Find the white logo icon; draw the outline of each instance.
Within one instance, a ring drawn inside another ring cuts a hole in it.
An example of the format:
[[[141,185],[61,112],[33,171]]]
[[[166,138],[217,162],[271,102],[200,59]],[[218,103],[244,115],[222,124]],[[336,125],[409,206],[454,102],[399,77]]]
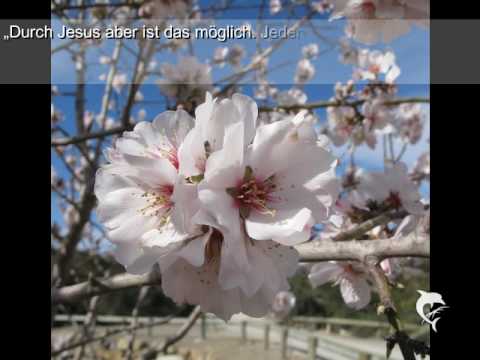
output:
[[[420,296],[416,303],[416,310],[419,315],[423,320],[423,322],[430,324],[433,330],[437,333],[436,325],[440,317],[434,318],[438,313],[444,309],[448,308],[445,303],[442,297],[439,293],[432,292],[428,292],[421,290],[417,290]],[[424,309],[425,305],[429,305],[430,309],[428,313],[424,314]],[[439,307],[434,310],[431,309],[435,304],[439,304],[444,305]]]

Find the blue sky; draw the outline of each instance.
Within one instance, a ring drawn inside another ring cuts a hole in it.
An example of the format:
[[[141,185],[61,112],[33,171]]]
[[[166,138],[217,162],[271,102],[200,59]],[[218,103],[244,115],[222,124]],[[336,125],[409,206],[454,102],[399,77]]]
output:
[[[402,72],[397,81],[399,85],[398,95],[402,97],[409,96],[429,97],[429,32],[422,29],[414,28],[411,32],[387,45],[379,45],[374,48],[394,50]],[[338,81],[345,82],[350,78],[352,71],[351,66],[341,64],[338,60],[339,55],[336,50],[331,50],[313,61],[316,68],[315,78],[304,89],[310,101],[327,100],[332,96],[334,83]],[[88,56],[88,74],[86,90],[87,100],[87,110],[99,113],[104,86],[99,79],[99,75],[106,71],[106,67],[94,63],[100,54],[111,54],[113,39],[105,42]],[[60,91],[68,92],[73,90],[75,81],[74,65],[69,54],[64,51],[52,56],[52,83],[57,85]],[[273,56],[270,64],[274,65],[286,61],[296,62],[301,56],[301,46],[314,42],[318,43],[321,51],[327,47],[310,31],[306,32],[298,41],[289,41],[287,45],[279,49]],[[157,86],[153,82],[153,77],[141,89],[144,99],[149,103],[136,105],[133,110],[134,115],[141,109],[146,109],[147,119],[151,119],[165,109],[165,104]],[[222,43],[215,40],[199,40],[194,43],[194,53],[203,63],[211,57],[215,48],[219,46],[230,46],[237,42],[244,46],[248,54],[253,54],[256,44],[254,40],[232,40]],[[368,169],[380,170],[383,157],[381,145],[374,152],[363,146],[358,149],[356,156],[357,164]],[[65,116],[61,126],[71,133],[74,134],[74,97],[55,97],[54,104]],[[283,89],[288,89],[293,81],[295,64],[270,74],[269,80]],[[421,153],[428,149],[429,123],[421,140],[417,145],[409,147],[403,159],[411,166]],[[253,21],[252,16],[254,10],[237,10],[230,14],[230,18],[218,21],[216,26],[240,25],[246,21]],[[344,23],[340,21],[332,23],[319,16],[313,23],[323,28],[322,33],[337,39],[342,34]],[[159,63],[167,62],[174,63],[178,60],[179,54],[163,52],[155,59]],[[232,73],[232,68],[228,66],[222,69],[214,67],[212,75],[214,81]],[[120,71],[131,71],[132,57],[126,54],[120,64]],[[52,197],[52,216],[57,222],[62,216],[54,204],[54,197]],[[59,161],[52,151],[52,161],[61,175],[64,171]],[[248,95],[253,95],[253,84],[244,84],[241,91]],[[421,189],[423,195],[429,198],[429,187],[427,183]],[[317,110],[321,122],[325,121],[325,110]],[[53,48],[62,43],[55,38],[52,42]],[[59,29],[59,24],[52,21],[54,31]],[[114,111],[109,115],[117,119],[119,114]],[[127,41],[128,46],[135,47],[134,41]],[[341,154],[345,149],[335,149],[336,154]],[[250,2],[241,2],[242,6],[254,3]],[[180,54],[186,54],[185,49]],[[276,26],[281,27],[283,22]],[[266,41],[263,46],[268,46]]]

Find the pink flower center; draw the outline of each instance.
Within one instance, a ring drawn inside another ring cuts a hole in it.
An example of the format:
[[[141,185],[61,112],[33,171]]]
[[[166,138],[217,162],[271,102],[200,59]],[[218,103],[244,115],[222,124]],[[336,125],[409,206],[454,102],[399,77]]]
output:
[[[366,17],[372,17],[375,15],[376,7],[374,3],[370,1],[366,1],[361,4],[361,9],[364,14],[368,16]]]
[[[346,274],[351,275],[357,276],[363,274],[363,273],[361,270],[357,269],[351,264],[347,264],[343,266],[343,269]]]
[[[350,124],[346,124],[340,127],[339,126],[338,132],[340,136],[345,137],[349,137],[353,130],[353,126],[349,125]]]
[[[373,64],[369,66],[368,71],[374,74],[376,74],[380,73],[380,69],[381,70],[379,65],[377,64]]]
[[[263,214],[273,214],[274,210],[268,208],[267,205],[269,202],[273,200],[271,193],[275,191],[276,186],[273,181],[274,180],[269,179],[262,181],[256,179],[252,179],[248,181],[241,184],[238,188],[238,194],[236,198],[238,202],[242,206],[248,207],[257,211]]]
[[[401,200],[398,192],[390,192],[389,196],[386,200],[386,203],[390,206],[395,209],[399,209],[402,205],[402,201]]]
[[[226,190],[235,200],[236,205],[239,207],[241,216],[245,218],[247,217],[252,209],[264,215],[275,215],[275,210],[268,207],[270,203],[276,201],[276,197],[272,194],[276,191],[277,187],[275,183],[275,176],[273,175],[263,181],[253,176],[252,169],[247,166],[244,177],[235,188],[230,188]]]

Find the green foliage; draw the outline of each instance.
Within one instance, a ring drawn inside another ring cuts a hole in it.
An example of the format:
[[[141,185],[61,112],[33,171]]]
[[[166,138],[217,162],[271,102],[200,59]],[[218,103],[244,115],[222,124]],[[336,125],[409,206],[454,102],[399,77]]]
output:
[[[369,305],[365,308],[361,310],[353,310],[346,306],[343,300],[338,286],[331,284],[327,284],[317,288],[312,288],[306,274],[305,270],[300,270],[295,276],[290,279],[291,289],[296,296],[296,306],[291,316],[313,316],[355,319],[364,320],[385,321],[385,319],[377,314],[377,307],[379,303],[379,298],[376,292],[372,292],[372,299]],[[392,295],[398,311],[399,319],[404,323],[420,324],[419,318],[416,312],[415,305],[418,298],[417,289],[429,289],[429,269],[428,262],[423,261],[417,265],[418,270],[413,276],[407,272],[406,275],[398,278],[395,285],[392,284]],[[368,336],[373,335],[374,330],[364,329],[352,329],[357,336]]]

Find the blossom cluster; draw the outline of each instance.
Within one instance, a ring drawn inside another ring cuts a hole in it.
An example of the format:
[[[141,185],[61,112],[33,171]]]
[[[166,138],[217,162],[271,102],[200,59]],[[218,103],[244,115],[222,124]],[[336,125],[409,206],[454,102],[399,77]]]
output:
[[[429,211],[425,211],[425,205],[420,196],[417,185],[413,182],[404,163],[400,162],[391,166],[387,166],[384,172],[372,172],[358,171],[350,176],[353,178],[348,186],[353,186],[352,190],[348,192],[337,200],[332,216],[324,224],[324,229],[315,240],[320,242],[324,241],[335,240],[337,236],[352,229],[357,225],[376,215],[391,211],[405,211],[408,215],[402,220],[392,220],[393,227],[377,226],[363,235],[359,240],[373,240],[390,238],[396,240],[413,233],[419,237],[427,237],[429,233]],[[337,262],[330,262],[314,264],[310,270],[309,278],[312,286],[320,286],[330,282],[339,285],[342,296],[347,306],[357,310],[364,308],[371,302],[372,280],[369,273],[363,264],[345,261]],[[397,259],[386,259],[379,264],[392,283],[401,271],[401,261]]]
[[[353,0],[287,1],[269,0],[270,15],[293,13],[296,5],[313,13],[330,13],[330,20],[346,19],[346,39],[325,38],[308,19],[316,39],[290,54],[298,58],[276,61],[277,42],[260,41],[260,22],[243,24],[259,39],[253,52],[242,42],[215,47],[209,59],[194,56],[194,43],[187,39],[140,39],[144,55],[131,75],[119,54],[137,50],[123,45],[111,54],[99,47],[103,40],[79,41],[81,51],[97,51],[105,92],[100,110],[86,109],[77,98],[76,134],[70,134],[69,113],[60,101],[51,104],[52,143],[58,162],[51,169],[51,185],[60,214],[60,222],[52,224],[52,247],[59,248],[70,233],[79,232],[80,244],[99,250],[106,236],[115,246],[115,257],[131,274],[143,274],[158,266],[161,272],[163,292],[177,303],[196,304],[226,320],[239,311],[252,316],[272,315],[277,319],[285,319],[295,306],[295,296],[289,290],[288,280],[297,270],[299,256],[294,246],[308,241],[312,245],[335,241],[378,215],[395,213],[398,217],[355,236],[356,241],[396,240],[409,235],[429,236],[429,205],[420,195],[421,182],[430,179],[430,152],[425,150],[409,170],[402,160],[407,148],[422,141],[427,121],[421,99],[396,98],[400,70],[393,50],[382,46],[362,48],[354,43],[389,42],[416,25],[427,26],[430,0]],[[116,26],[131,26],[130,21],[140,19],[145,26],[192,28],[216,20],[202,18],[226,9],[201,8],[195,0],[150,0],[118,6],[95,6],[85,22],[111,19]],[[373,288],[368,269],[358,261],[331,261],[306,265],[311,285],[338,284],[345,303],[354,310],[364,309],[370,302]],[[326,102],[316,96],[310,84],[326,75],[318,59],[332,49],[340,49],[340,62],[352,67],[350,80],[335,85],[332,97]],[[91,179],[102,158],[100,150],[111,135],[115,136],[135,123],[133,130],[124,132],[105,153],[108,161],[96,174],[95,193],[98,200],[98,216],[93,218],[77,204],[93,208]],[[363,145],[375,150],[384,145],[383,171],[360,169],[356,150]],[[152,103],[144,86],[146,79],[154,81],[164,98],[166,111],[147,123],[146,103]],[[386,258],[379,264],[392,284],[400,273],[405,274],[410,260]],[[90,79],[90,56],[73,56],[74,70]],[[280,86],[273,73],[293,64],[290,88]],[[263,100],[261,110],[251,98],[236,93],[253,81],[254,98]],[[336,166],[349,151],[350,165],[340,179],[335,176]],[[52,86],[52,98],[71,94],[67,92]],[[166,51],[174,53],[175,64],[161,56]],[[222,79],[213,79],[219,70],[232,73]],[[338,148],[338,160],[328,149],[331,143]],[[107,236],[96,221],[104,223]],[[394,144],[403,146],[395,155]]]
[[[347,40],[343,39],[341,43],[341,61],[346,64],[353,65],[352,79],[345,84],[339,83],[335,84],[335,95],[331,98],[332,106],[327,107],[327,115],[328,123],[325,132],[337,147],[349,143],[354,146],[365,144],[372,149],[376,147],[379,137],[388,135],[399,139],[405,144],[416,144],[420,139],[424,130],[425,118],[421,105],[417,103],[389,104],[395,97],[397,90],[396,80],[401,72],[395,60],[395,54],[391,51],[384,51],[354,48]]]
[[[387,43],[409,31],[412,25],[418,25],[424,27],[428,26],[429,20],[429,0],[329,0],[334,8],[331,17],[332,20],[344,17],[348,20],[346,32],[349,37],[366,44],[374,44],[380,40]]]
[[[236,94],[226,99],[214,99],[207,93],[205,102],[196,108],[194,118],[183,110],[163,112],[152,122],[139,122],[132,131],[124,133],[106,153],[108,162],[96,174],[95,192],[98,200],[98,216],[108,230],[109,239],[116,244],[115,257],[130,273],[139,274],[147,272],[157,263],[162,273],[162,286],[164,293],[178,303],[198,304],[205,310],[226,319],[239,312],[254,316],[264,316],[270,309],[278,292],[289,290],[288,278],[297,270],[298,253],[292,246],[310,240],[312,225],[328,219],[339,193],[339,183],[335,174],[336,159],[326,147],[326,141],[316,133],[312,123],[303,112],[270,124],[257,125],[258,110],[256,103],[247,96]]]

